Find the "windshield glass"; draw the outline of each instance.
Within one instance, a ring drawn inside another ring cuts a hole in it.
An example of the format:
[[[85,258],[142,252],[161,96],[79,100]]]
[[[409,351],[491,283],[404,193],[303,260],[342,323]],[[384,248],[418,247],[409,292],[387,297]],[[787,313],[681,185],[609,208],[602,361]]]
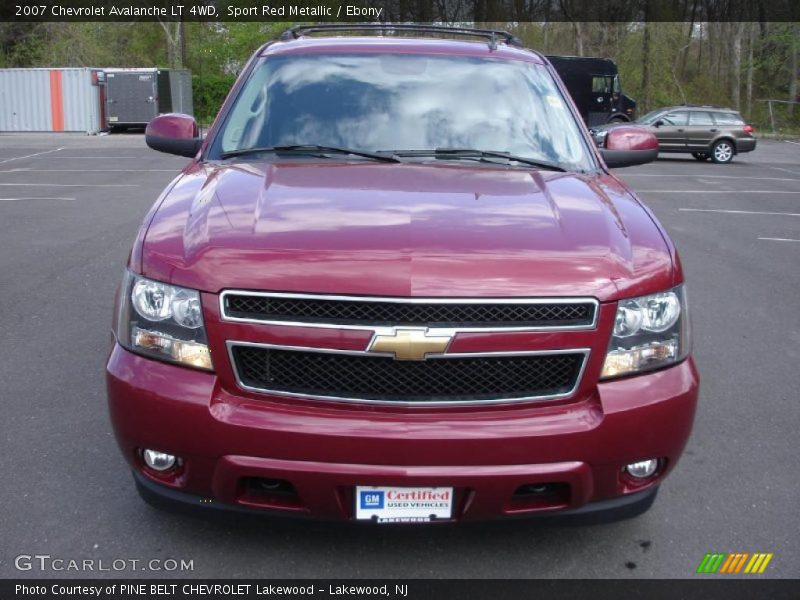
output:
[[[648,124],[652,121],[656,120],[656,118],[664,113],[663,108],[658,110],[652,111],[637,119],[635,122],[642,124]]]
[[[255,68],[232,107],[208,155],[217,159],[224,153],[242,149],[294,145],[325,145],[372,152],[450,148],[500,151],[524,157],[554,163],[574,171],[592,167],[577,126],[548,72],[540,65],[519,61],[421,55],[374,54],[320,55],[271,56]]]

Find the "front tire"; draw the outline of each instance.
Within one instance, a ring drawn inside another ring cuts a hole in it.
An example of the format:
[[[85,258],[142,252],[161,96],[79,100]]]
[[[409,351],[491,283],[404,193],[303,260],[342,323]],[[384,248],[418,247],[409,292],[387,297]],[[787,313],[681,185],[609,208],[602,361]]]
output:
[[[707,160],[711,157],[708,153],[702,152],[692,152],[692,156],[697,160],[699,161],[703,161]]]
[[[731,162],[735,153],[733,143],[728,140],[720,140],[712,147],[711,157],[714,163],[722,164],[726,164]]]

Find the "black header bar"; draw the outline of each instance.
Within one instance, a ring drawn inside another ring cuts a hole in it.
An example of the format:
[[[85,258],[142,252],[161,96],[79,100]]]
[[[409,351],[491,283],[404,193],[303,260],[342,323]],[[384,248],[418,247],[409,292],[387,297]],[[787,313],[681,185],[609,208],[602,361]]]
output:
[[[341,600],[355,598],[417,600],[456,598],[460,600],[549,599],[636,600],[699,599],[752,600],[756,598],[775,600],[796,600],[800,586],[797,580],[774,580],[739,577],[723,579],[700,576],[690,580],[440,580],[221,580],[191,580],[169,579],[158,580],[82,579],[0,580],[0,599],[7,600],[35,599],[40,600],[267,600],[275,598]]]
[[[693,21],[740,22],[800,21],[800,2],[794,0],[425,0],[93,0],[0,0],[0,21],[57,22],[102,21],[180,21],[271,22],[286,21],[299,23],[330,22],[457,23],[462,24],[498,22],[632,22],[636,21],[665,22]]]

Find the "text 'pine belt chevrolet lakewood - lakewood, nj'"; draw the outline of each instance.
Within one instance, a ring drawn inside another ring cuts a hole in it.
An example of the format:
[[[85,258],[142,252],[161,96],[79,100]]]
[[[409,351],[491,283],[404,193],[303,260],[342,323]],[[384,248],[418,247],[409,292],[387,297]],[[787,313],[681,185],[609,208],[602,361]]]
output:
[[[204,139],[191,116],[170,113],[151,120],[145,136],[151,148],[192,158],[152,207],[134,243],[116,301],[113,347],[107,365],[108,398],[115,435],[143,497],[155,504],[190,508],[372,522],[440,522],[523,516],[615,519],[639,514],[650,506],[663,479],[674,468],[690,434],[698,395],[683,274],[675,248],[655,216],[608,168],[647,163],[658,154],[653,134],[635,126],[614,127],[597,148],[549,61],[504,32],[413,26],[360,26],[355,36],[341,26],[296,27],[255,51]]]

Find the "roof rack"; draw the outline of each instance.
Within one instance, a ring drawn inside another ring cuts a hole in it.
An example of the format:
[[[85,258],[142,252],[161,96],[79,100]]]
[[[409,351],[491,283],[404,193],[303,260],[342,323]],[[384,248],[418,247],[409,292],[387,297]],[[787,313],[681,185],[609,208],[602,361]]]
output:
[[[708,108],[721,109],[730,110],[723,106],[719,105],[707,104],[702,104],[684,103],[678,106],[697,108]]]
[[[509,45],[517,47],[523,47],[521,40],[507,31],[414,24],[370,23],[358,23],[356,24],[332,24],[302,25],[293,27],[286,30],[280,36],[281,41],[296,39],[306,34],[321,32],[379,32],[396,31],[441,34],[452,34],[475,37],[480,37],[488,40],[490,49],[496,49],[498,39]]]

